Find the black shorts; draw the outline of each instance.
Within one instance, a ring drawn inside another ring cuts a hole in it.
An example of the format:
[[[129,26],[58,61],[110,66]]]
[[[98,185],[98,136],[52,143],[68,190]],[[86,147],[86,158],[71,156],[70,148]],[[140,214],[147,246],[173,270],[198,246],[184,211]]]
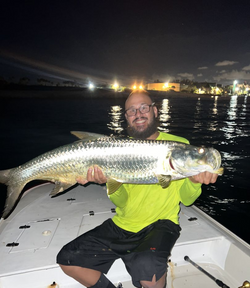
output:
[[[140,280],[151,281],[155,274],[158,281],[167,270],[167,262],[173,247],[180,234],[180,226],[169,220],[159,220],[136,233],[130,232],[119,228],[110,218],[102,224],[78,237],[63,247],[57,256],[57,264],[77,266],[97,270],[106,274],[116,259],[121,258],[125,264],[127,271],[131,275],[133,284],[137,287],[141,287]]]

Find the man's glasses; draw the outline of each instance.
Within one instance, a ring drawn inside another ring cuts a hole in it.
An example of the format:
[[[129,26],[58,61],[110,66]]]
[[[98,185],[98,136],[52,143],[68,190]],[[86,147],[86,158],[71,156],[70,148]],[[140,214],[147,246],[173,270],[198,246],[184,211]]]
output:
[[[155,103],[150,104],[152,105],[145,104],[141,105],[138,109],[135,108],[130,108],[126,110],[125,109],[125,113],[126,113],[128,117],[135,116],[137,112],[137,110],[139,110],[141,114],[144,114],[149,112],[150,111],[150,107],[152,107]]]

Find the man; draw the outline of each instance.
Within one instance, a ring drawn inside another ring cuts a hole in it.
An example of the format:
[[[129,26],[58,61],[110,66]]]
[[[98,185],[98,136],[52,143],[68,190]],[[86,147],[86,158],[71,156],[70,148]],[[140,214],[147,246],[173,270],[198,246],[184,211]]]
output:
[[[168,188],[164,189],[159,185],[146,185],[124,184],[114,193],[109,198],[116,206],[116,215],[111,219],[106,220],[103,224],[77,238],[63,247],[58,255],[57,260],[64,272],[78,281],[86,287],[99,288],[114,288],[115,286],[104,276],[116,259],[121,258],[125,264],[127,270],[131,276],[134,286],[147,288],[151,287],[158,288],[166,287],[167,260],[175,243],[179,236],[180,230],[178,219],[179,207],[180,202],[187,206],[192,204],[201,194],[201,184],[216,183],[217,174],[204,172],[192,177],[171,182]],[[188,143],[184,138],[157,131],[157,121],[158,111],[147,92],[142,90],[132,92],[127,99],[125,105],[125,115],[128,125],[128,133],[131,137],[144,139],[180,141]],[[82,184],[89,182],[106,183],[107,181],[101,170],[96,166],[88,170],[87,179],[78,178],[77,181]]]

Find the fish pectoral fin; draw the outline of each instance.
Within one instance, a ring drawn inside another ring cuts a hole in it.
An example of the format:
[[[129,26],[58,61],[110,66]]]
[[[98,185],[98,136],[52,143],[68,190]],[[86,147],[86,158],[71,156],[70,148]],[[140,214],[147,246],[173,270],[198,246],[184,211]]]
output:
[[[71,184],[73,183],[62,182],[56,181],[55,184],[54,189],[51,191],[50,196],[55,196],[55,195],[64,191],[68,189],[76,183]]]
[[[122,184],[122,183],[112,178],[109,178],[107,181],[107,191],[108,195],[110,195],[114,193]]]
[[[167,188],[169,185],[172,179],[171,175],[167,175],[159,174],[161,175],[156,175],[158,179],[159,183],[162,187],[163,188]]]
[[[81,131],[70,131],[71,134],[82,140],[93,140],[101,138],[107,138],[108,136],[100,134],[87,132]]]

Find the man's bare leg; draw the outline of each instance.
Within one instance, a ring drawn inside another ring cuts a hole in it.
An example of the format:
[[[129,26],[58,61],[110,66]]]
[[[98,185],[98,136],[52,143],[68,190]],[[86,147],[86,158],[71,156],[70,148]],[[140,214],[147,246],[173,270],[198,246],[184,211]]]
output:
[[[61,265],[60,266],[64,273],[73,278],[80,283],[85,286],[88,287],[94,286],[100,278],[100,277],[102,273],[99,271],[91,269],[81,267],[77,266],[73,266]]]

